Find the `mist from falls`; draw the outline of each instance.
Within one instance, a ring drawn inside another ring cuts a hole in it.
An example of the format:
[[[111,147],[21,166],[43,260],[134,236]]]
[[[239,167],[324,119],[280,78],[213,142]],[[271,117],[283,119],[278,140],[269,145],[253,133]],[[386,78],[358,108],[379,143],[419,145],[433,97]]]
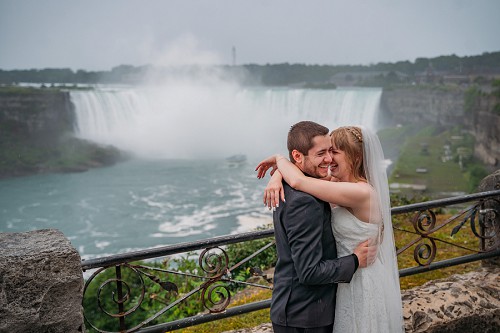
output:
[[[75,132],[78,137],[103,144],[109,144],[143,158],[154,159],[200,159],[225,157],[235,154],[245,154],[259,159],[276,152],[286,153],[286,136],[291,125],[302,120],[313,120],[332,129],[344,125],[363,125],[373,129],[378,129],[377,119],[382,90],[375,88],[341,88],[334,90],[324,90],[256,87],[244,88],[232,83],[218,82],[213,84],[197,83],[190,80],[179,81],[153,86],[127,87],[99,87],[93,90],[71,91],[71,99],[75,106],[76,116]]]

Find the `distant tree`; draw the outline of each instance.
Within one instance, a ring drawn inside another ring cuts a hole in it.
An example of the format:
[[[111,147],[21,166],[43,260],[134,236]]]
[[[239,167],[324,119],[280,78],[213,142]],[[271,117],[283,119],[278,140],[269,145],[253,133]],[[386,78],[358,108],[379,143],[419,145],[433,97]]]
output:
[[[264,85],[277,86],[316,84],[327,84],[332,76],[338,73],[361,72],[385,72],[404,73],[412,82],[415,74],[422,73],[432,66],[435,71],[474,73],[488,72],[490,70],[498,70],[500,66],[500,52],[493,52],[475,56],[459,57],[455,55],[449,55],[432,58],[417,58],[414,63],[407,61],[401,61],[393,63],[381,63],[369,65],[313,65],[284,63],[278,64],[268,64],[262,65],[252,64],[237,66],[218,66],[217,69],[225,71],[230,74],[241,79],[243,83],[250,84],[260,83]],[[194,75],[200,72],[201,66],[192,66],[159,68],[148,65],[143,66],[119,65],[108,71],[89,72],[81,69],[75,73],[71,69],[65,68],[14,70],[8,71],[0,70],[0,84],[14,84],[18,82],[49,83],[121,83],[133,81],[147,73],[156,73],[159,78],[174,74],[187,74]],[[395,81],[396,77],[386,74],[384,78],[378,77],[376,80],[381,86]],[[367,81],[359,83],[366,85]],[[397,76],[400,81],[402,76]]]
[[[472,86],[466,90],[464,97],[464,109],[465,113],[469,113],[469,114],[473,113],[476,108],[478,107],[481,94],[481,92],[477,86]]]

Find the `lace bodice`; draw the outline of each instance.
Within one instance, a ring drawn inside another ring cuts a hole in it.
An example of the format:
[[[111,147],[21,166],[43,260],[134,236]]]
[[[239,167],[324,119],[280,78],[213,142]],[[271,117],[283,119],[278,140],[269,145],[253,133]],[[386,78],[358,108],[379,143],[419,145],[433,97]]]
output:
[[[361,221],[345,208],[341,207],[334,207],[332,210],[332,230],[336,240],[338,255],[341,256],[352,254],[357,245],[361,242],[371,238],[375,238],[378,231],[378,225],[366,223]]]

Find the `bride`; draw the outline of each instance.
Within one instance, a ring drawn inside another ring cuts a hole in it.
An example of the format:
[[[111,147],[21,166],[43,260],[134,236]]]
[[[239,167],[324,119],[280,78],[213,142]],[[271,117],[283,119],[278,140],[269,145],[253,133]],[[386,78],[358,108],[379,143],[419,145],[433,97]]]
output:
[[[374,263],[366,268],[356,271],[350,283],[338,285],[334,327],[334,332],[403,332],[402,306],[398,270],[392,226],[387,176],[383,162],[384,158],[380,142],[376,134],[361,126],[347,126],[338,128],[331,133],[333,150],[330,168],[331,180],[327,181],[305,176],[297,167],[281,155],[274,155],[263,161],[257,166],[258,178],[264,177],[268,169],[272,168],[271,173],[272,177],[264,192],[264,203],[269,207],[276,207],[280,200],[285,201],[282,182],[283,178],[292,187],[328,202],[332,205],[332,230],[335,237],[339,257],[352,253],[357,244],[368,238],[375,239],[378,245],[377,257]]]

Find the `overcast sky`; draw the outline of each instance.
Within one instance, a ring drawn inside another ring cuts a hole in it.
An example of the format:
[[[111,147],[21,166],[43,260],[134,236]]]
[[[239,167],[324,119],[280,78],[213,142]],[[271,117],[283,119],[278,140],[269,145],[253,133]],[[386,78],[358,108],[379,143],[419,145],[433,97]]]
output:
[[[127,0],[0,0],[0,69],[65,68],[92,70],[108,70],[122,64],[138,66],[146,64],[163,65],[193,63],[232,64],[232,46],[236,47],[236,64],[296,63],[313,64],[372,64],[380,62],[413,61],[420,56],[428,58],[444,55],[465,56],[500,51],[500,0],[343,0]]]

